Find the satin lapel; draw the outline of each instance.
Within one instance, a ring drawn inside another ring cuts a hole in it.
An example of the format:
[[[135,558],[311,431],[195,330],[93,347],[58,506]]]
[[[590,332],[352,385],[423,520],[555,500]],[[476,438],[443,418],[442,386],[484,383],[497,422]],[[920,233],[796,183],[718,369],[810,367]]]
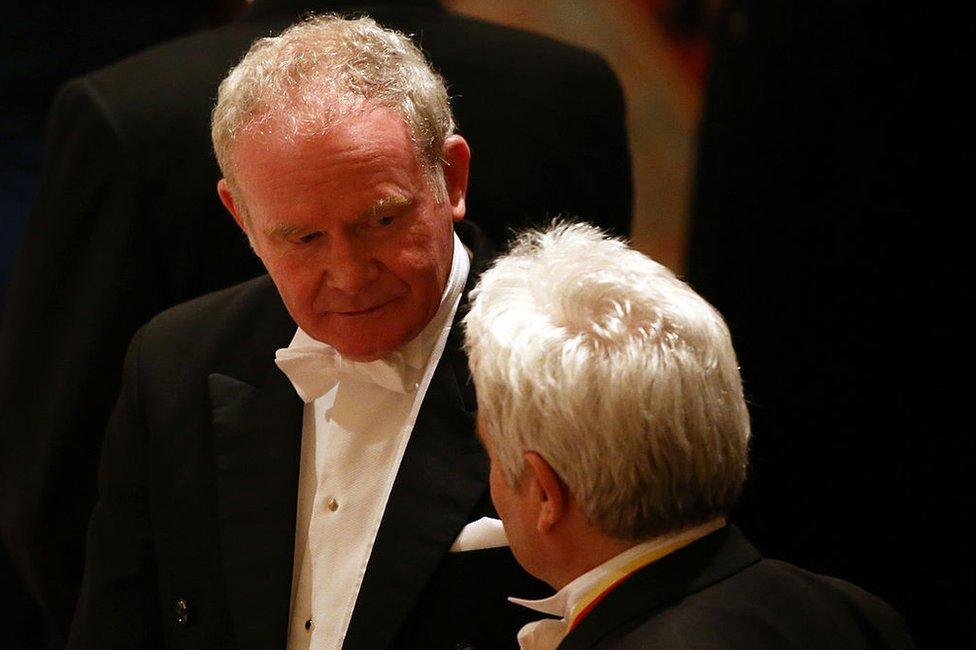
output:
[[[578,624],[559,646],[559,650],[581,650],[594,647],[599,641],[620,627],[643,616],[651,616],[654,610],[713,585],[762,560],[760,554],[734,526],[727,526],[641,569],[608,593]]]
[[[212,408],[217,474],[218,521],[228,600],[239,648],[259,648],[283,647],[286,640],[291,590],[301,432],[302,405],[284,375],[276,370],[268,373],[259,387],[224,374],[213,374],[208,377]]]

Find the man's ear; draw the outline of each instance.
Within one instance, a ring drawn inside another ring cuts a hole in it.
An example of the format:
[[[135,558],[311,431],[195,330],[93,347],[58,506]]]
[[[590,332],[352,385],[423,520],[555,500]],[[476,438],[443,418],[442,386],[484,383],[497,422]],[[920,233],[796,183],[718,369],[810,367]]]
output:
[[[217,182],[217,193],[222,203],[248,237],[250,240],[251,236],[248,230],[246,222],[243,217],[243,213],[238,207],[226,179],[222,178]]]
[[[460,221],[464,218],[466,210],[465,200],[468,180],[468,174],[471,155],[470,148],[462,136],[456,134],[448,137],[445,141],[443,156],[443,170],[448,199],[451,205],[453,221]]]
[[[570,495],[568,488],[555,471],[543,457],[534,451],[526,451],[524,455],[525,465],[525,473],[522,480],[529,479],[531,482],[530,489],[536,491],[530,495],[536,503],[538,508],[537,529],[540,533],[548,532],[562,521],[566,514],[569,505]]]

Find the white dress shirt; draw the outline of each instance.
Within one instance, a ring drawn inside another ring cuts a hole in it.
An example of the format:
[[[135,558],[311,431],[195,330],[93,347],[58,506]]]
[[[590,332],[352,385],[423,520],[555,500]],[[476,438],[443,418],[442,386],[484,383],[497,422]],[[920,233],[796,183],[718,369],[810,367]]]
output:
[[[550,597],[538,600],[508,598],[512,602],[545,614],[560,617],[556,619],[545,619],[526,624],[518,633],[519,646],[523,650],[554,650],[562,641],[588,607],[606,592],[635,571],[724,526],[725,518],[719,518],[693,528],[638,544],[610,559],[576,578]]]
[[[291,610],[287,644],[288,650],[340,648],[347,630],[380,522],[421,404],[443,351],[470,267],[470,256],[455,234],[452,266],[439,309],[424,331],[385,359],[367,363],[346,362],[328,345],[315,340],[299,328],[288,348],[277,351],[276,360],[305,402],[303,420]]]

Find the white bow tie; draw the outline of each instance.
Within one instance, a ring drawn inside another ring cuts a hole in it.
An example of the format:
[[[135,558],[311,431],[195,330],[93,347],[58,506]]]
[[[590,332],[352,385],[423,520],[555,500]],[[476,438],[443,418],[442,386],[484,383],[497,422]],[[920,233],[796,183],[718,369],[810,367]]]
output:
[[[416,387],[406,381],[407,369],[403,354],[399,352],[394,352],[381,359],[369,362],[345,361],[338,352],[328,346],[297,346],[277,350],[275,361],[278,366],[286,375],[303,401],[309,403],[331,390],[342,376],[353,377],[373,383],[388,390],[403,394]]]

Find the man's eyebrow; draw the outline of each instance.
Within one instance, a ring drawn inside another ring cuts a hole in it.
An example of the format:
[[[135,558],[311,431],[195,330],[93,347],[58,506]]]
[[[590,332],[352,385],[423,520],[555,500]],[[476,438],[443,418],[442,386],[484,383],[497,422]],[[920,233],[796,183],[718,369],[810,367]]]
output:
[[[374,202],[363,214],[359,219],[366,220],[393,211],[398,211],[410,206],[415,202],[414,198],[399,194],[392,194],[383,197]],[[278,222],[268,225],[264,230],[267,236],[272,237],[286,238],[294,235],[312,232],[314,229],[306,225],[299,224],[297,225]]]
[[[370,218],[375,217],[390,211],[396,211],[408,207],[414,203],[414,199],[400,194],[393,194],[381,198],[372,204],[363,215],[366,218]]]
[[[270,225],[265,228],[265,234],[270,237],[286,238],[296,234],[308,232],[308,227],[301,225],[294,225],[278,222]]]

